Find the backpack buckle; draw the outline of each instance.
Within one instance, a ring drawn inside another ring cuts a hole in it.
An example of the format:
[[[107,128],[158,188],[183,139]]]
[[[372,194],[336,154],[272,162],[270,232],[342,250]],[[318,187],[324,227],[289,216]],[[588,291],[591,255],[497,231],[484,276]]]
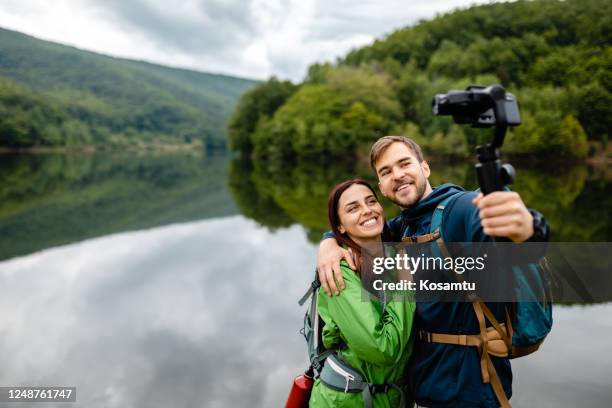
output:
[[[423,330],[419,330],[418,335],[419,340],[429,343],[433,342],[432,341],[432,337],[431,333]]]
[[[391,387],[387,384],[370,384],[369,387],[372,395],[382,393],[387,393]]]
[[[415,243],[417,242],[417,236],[415,235],[406,235],[402,237],[402,242],[406,242]]]

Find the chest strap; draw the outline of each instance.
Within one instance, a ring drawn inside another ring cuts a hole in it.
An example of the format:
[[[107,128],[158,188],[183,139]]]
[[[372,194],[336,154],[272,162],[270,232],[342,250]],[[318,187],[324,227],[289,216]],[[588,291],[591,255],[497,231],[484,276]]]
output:
[[[435,232],[417,236],[405,236],[402,238],[402,242],[421,243],[426,243],[438,240],[440,237],[439,229],[435,231]]]
[[[428,332],[423,330],[418,330],[418,339],[423,342],[444,344],[475,347],[480,350],[483,346],[484,343],[481,334],[457,334],[435,333]],[[486,332],[485,339],[488,354],[492,355],[496,357],[505,358],[509,357],[508,349],[505,343],[495,328],[489,327]],[[502,324],[503,331],[505,329],[504,324]]]

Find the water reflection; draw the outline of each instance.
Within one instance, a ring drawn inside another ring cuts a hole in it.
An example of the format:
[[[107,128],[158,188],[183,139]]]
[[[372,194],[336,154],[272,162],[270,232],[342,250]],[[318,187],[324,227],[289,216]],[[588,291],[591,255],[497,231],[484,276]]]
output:
[[[180,154],[102,154],[0,155],[0,260],[107,234],[153,227],[168,224],[240,213],[273,230],[298,223],[306,227],[310,242],[316,242],[327,228],[326,203],[328,191],[339,181],[357,176],[376,182],[367,164],[348,161],[328,163],[274,162],[254,162],[231,159],[226,155]],[[609,189],[611,174],[582,165],[548,168],[527,164],[518,166],[519,176],[514,188],[521,193],[527,205],[542,210],[552,226],[554,241],[611,241],[612,237],[609,209],[612,205]],[[473,167],[468,164],[452,164],[433,162],[431,182],[435,185],[451,181],[471,189],[476,187]],[[392,203],[384,202],[387,216],[397,215],[398,209]]]
[[[322,232],[328,230],[326,212],[327,194],[336,183],[357,176],[377,184],[368,165],[352,162],[314,163],[284,162],[245,162],[235,159],[232,163],[229,174],[229,187],[238,206],[243,214],[273,229],[295,222],[307,227],[310,242],[318,242]],[[527,206],[540,210],[547,218],[552,228],[552,239],[556,241],[576,242],[581,241],[612,241],[612,231],[609,217],[612,206],[612,197],[609,193],[611,175],[604,170],[592,169],[583,164],[550,167],[532,163],[518,166],[518,178],[512,188],[520,193]],[[432,172],[430,179],[433,186],[446,182],[456,183],[470,189],[477,188],[474,167],[468,163],[454,164],[433,162],[431,166]],[[387,216],[392,216],[398,213],[397,207],[385,200],[384,205]]]
[[[46,248],[122,231],[147,228],[171,223],[237,214],[237,210],[226,189],[228,156],[224,155],[181,154],[107,154],[0,155],[0,260]]]
[[[149,407],[181,406],[232,407],[274,407],[283,405],[292,378],[306,367],[305,341],[298,333],[303,311],[295,303],[311,280],[316,247],[307,241],[303,227],[294,226],[272,232],[243,217],[233,216],[106,236],[0,263],[0,308],[11,312],[0,315],[3,368],[0,372],[0,385],[32,384],[77,385],[78,407]],[[611,397],[608,380],[612,374],[612,367],[602,356],[607,355],[612,304],[555,308],[555,328],[538,354],[515,361],[514,407],[578,406],[598,407]]]
[[[316,247],[321,233],[326,229],[326,198],[333,184],[358,175],[375,182],[367,165],[351,162],[321,163],[276,163],[246,162],[223,155],[102,155],[0,156],[0,260],[0,320],[0,347],[4,355],[0,384],[77,385],[77,407],[199,406],[216,407],[270,407],[283,405],[292,378],[306,367],[305,343],[298,333],[303,311],[295,304],[312,278]],[[550,406],[602,407],[612,396],[607,381],[612,375],[612,366],[606,362],[612,304],[555,307],[555,327],[540,352],[515,362],[515,407]],[[520,165],[516,187],[528,205],[541,210],[549,218],[557,241],[610,241],[610,174],[583,166],[548,169]],[[476,185],[472,166],[433,163],[432,183],[453,182],[472,188]],[[398,210],[388,201],[384,206],[389,217]]]

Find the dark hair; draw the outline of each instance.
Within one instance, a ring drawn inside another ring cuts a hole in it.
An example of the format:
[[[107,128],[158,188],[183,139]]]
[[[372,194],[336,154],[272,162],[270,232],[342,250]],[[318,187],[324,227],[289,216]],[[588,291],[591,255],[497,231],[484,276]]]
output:
[[[378,200],[377,194],[369,183],[362,179],[355,178],[343,182],[335,186],[329,194],[328,203],[328,217],[330,226],[335,239],[339,245],[351,248],[355,256],[355,260],[358,272],[362,263],[361,261],[362,251],[360,246],[355,242],[345,233],[344,234],[339,231],[340,219],[338,212],[339,208],[339,201],[342,194],[350,187],[354,185],[363,185],[371,190],[377,200]],[[385,221],[382,233],[382,241],[390,241],[390,232]]]

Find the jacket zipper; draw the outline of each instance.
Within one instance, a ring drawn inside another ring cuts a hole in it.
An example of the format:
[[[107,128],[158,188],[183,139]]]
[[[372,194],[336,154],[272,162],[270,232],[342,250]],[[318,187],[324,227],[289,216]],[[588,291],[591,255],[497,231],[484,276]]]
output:
[[[355,377],[351,374],[346,371],[330,358],[326,359],[329,363],[331,368],[337,373],[341,375],[345,378],[346,383],[344,392],[347,393],[348,391],[349,386],[349,382],[355,379]]]

